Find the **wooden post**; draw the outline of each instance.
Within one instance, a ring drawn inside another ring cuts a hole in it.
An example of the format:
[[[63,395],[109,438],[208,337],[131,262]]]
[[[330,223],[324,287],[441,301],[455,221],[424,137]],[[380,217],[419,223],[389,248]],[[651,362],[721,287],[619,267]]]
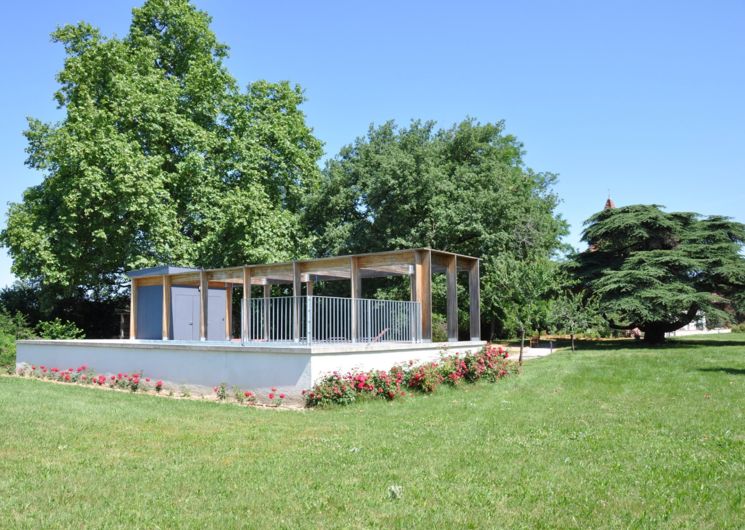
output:
[[[314,282],[310,277],[306,283],[306,295],[309,296],[313,296]]]
[[[226,304],[225,311],[226,315],[225,318],[225,332],[227,341],[232,341],[232,296],[233,288],[232,283],[226,282]]]
[[[454,254],[447,257],[447,269],[446,273],[447,287],[447,329],[449,342],[458,342],[458,314],[457,291],[457,258]]]
[[[162,322],[162,340],[169,340],[171,333],[170,329],[171,301],[171,277],[165,273],[162,278],[163,293]]]
[[[251,271],[248,266],[243,266],[243,276],[242,280],[243,284],[243,295],[241,311],[241,320],[242,324],[241,331],[241,336],[243,341],[247,341],[251,340]]]
[[[208,298],[209,294],[208,277],[206,271],[200,271],[200,341],[206,341],[208,337]]]
[[[264,301],[263,308],[263,337],[265,341],[268,341],[270,337],[269,319],[270,315],[270,309],[269,305],[271,293],[271,285],[266,283],[263,287],[263,297]]]
[[[421,311],[421,341],[432,341],[432,316],[431,293],[431,250],[417,250],[415,257],[415,269],[414,273],[415,279],[415,291],[416,301],[420,303]]]
[[[137,316],[138,294],[138,287],[136,278],[132,278],[131,284],[130,307],[130,339],[136,339],[137,331]]]
[[[469,267],[469,312],[470,334],[471,340],[481,340],[480,321],[480,269],[479,260],[475,259]]]
[[[293,261],[292,265],[293,279],[293,342],[300,342],[301,330],[300,307],[302,292],[302,287],[300,266],[297,262]]]
[[[358,327],[359,319],[358,310],[359,304],[358,300],[361,294],[361,280],[359,266],[359,262],[357,257],[351,257],[350,261],[351,301],[351,338],[352,342],[357,342],[359,337],[359,331]]]

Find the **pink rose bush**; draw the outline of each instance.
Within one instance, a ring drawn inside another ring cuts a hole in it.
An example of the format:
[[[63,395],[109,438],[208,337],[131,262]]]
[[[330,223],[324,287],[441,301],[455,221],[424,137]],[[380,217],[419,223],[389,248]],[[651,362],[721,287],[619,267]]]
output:
[[[82,365],[77,368],[61,369],[57,367],[49,367],[42,365],[29,365],[16,368],[16,376],[27,377],[64,383],[79,384],[112,389],[146,392],[162,394],[164,390],[169,390],[168,395],[173,397],[173,388],[167,388],[164,380],[156,380],[152,383],[150,377],[145,377],[141,372],[135,373],[97,374],[86,365]],[[239,404],[254,405],[259,405],[259,397],[257,393],[233,387],[231,397],[226,383],[221,383],[212,389],[217,400],[234,402]],[[277,407],[283,405],[287,396],[273,386],[262,402]],[[182,389],[182,397],[188,397],[192,394]]]
[[[390,400],[406,396],[406,391],[421,393],[432,393],[442,384],[457,386],[463,382],[474,383],[481,380],[495,382],[508,375],[519,373],[517,365],[508,360],[508,353],[503,347],[495,345],[489,345],[477,352],[464,354],[443,355],[439,361],[417,364],[412,361],[394,367],[388,371],[376,370],[365,372],[351,372],[344,374],[332,372],[316,383],[311,389],[303,391],[307,406],[348,405],[360,399],[374,398]]]

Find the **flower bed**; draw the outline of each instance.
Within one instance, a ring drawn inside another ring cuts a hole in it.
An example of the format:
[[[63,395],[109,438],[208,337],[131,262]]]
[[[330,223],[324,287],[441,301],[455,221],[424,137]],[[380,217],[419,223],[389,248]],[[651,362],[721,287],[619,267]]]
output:
[[[456,386],[462,383],[474,383],[480,380],[495,382],[508,375],[518,373],[518,365],[508,360],[508,352],[500,346],[490,345],[475,353],[443,355],[439,361],[415,365],[413,361],[395,366],[389,371],[375,370],[342,374],[335,372],[327,375],[308,390],[303,391],[306,406],[347,405],[361,399],[375,398],[389,400],[407,396],[407,392],[432,393],[442,384]]]
[[[106,375],[97,373],[85,365],[74,368],[61,369],[57,367],[27,365],[16,368],[16,375],[23,377],[28,377],[62,383],[92,386],[117,390],[165,395],[172,397],[189,398],[193,397],[204,398],[203,395],[193,396],[187,388],[183,387],[179,390],[168,385],[162,380],[152,380],[141,373],[121,373]],[[276,407],[282,406],[285,398],[285,393],[277,393],[277,388],[272,388],[270,393],[262,400],[256,392],[246,391],[233,387],[231,397],[228,393],[227,385],[223,383],[213,389],[215,399],[219,401],[228,401],[251,406],[265,404]]]

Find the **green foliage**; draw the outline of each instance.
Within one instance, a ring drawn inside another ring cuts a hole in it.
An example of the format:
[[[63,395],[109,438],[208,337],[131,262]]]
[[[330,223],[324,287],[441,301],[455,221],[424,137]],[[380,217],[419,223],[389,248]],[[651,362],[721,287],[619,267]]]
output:
[[[447,321],[445,316],[439,313],[432,312],[432,342],[447,342],[448,338],[447,333]]]
[[[558,199],[551,189],[556,177],[549,173],[537,173],[524,166],[522,144],[513,136],[505,133],[503,122],[480,124],[471,118],[448,129],[437,130],[434,123],[415,121],[407,128],[399,128],[392,122],[370,128],[366,136],[345,147],[325,167],[320,188],[310,201],[305,219],[312,233],[314,248],[319,255],[367,252],[410,247],[429,247],[482,257],[482,281],[483,319],[488,326],[483,334],[490,336],[502,332],[511,323],[528,317],[513,315],[518,305],[510,301],[528,297],[537,304],[550,282],[529,273],[535,264],[543,264],[552,253],[561,248],[560,237],[566,230],[566,224],[555,212]],[[506,279],[506,267],[523,266],[525,271]],[[443,306],[442,295],[433,289],[434,307]]]
[[[9,249],[15,275],[65,294],[100,299],[119,294],[125,270],[164,263],[214,267],[236,263],[281,260],[306,254],[309,248],[300,231],[298,222],[304,194],[316,188],[320,174],[317,163],[322,153],[321,144],[312,134],[299,107],[305,98],[300,88],[286,83],[254,82],[242,91],[224,66],[228,47],[218,42],[210,27],[210,17],[186,0],[149,0],[134,11],[128,34],[121,38],[105,36],[86,23],[62,27],[52,34],[53,40],[63,45],[66,58],[55,97],[65,116],[58,124],[29,119],[27,165],[45,174],[42,183],[25,191],[22,202],[9,205],[7,226],[0,235],[0,242]]]
[[[649,342],[664,341],[664,333],[680,328],[702,312],[712,322],[730,321],[732,316],[731,299],[740,295],[745,287],[745,259],[741,253],[745,239],[745,225],[720,216],[702,217],[696,213],[680,212],[667,213],[655,205],[635,205],[626,207],[604,210],[592,216],[586,223],[583,239],[590,245],[588,250],[577,255],[568,268],[577,281],[599,297],[603,314],[614,328],[625,329],[641,328]]]
[[[0,368],[15,368],[16,358],[16,340],[21,340],[34,338],[33,330],[29,326],[25,317],[22,313],[17,312],[13,313],[9,313],[4,310],[0,310]]]
[[[577,334],[596,330],[593,328],[602,326],[602,318],[597,298],[593,297],[587,297],[584,291],[578,291],[574,292],[568,291],[553,300],[550,307],[549,318],[552,330],[556,332],[570,334],[572,350],[576,349],[574,339]]]
[[[68,321],[64,321],[58,318],[53,319],[55,320],[39,322],[36,329],[39,336],[44,339],[80,339],[85,337],[84,332],[73,323]]]

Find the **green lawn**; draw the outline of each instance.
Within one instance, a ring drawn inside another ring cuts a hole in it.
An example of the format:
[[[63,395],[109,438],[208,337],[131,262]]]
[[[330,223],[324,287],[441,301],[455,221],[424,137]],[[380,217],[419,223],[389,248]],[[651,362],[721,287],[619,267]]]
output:
[[[342,409],[298,412],[252,409],[195,401],[182,401],[0,377],[0,527],[153,528],[188,527],[331,528],[594,527],[740,528],[745,527],[745,334],[680,340],[664,348],[646,349],[630,342],[602,343],[573,354],[566,352],[526,363],[522,376],[490,385],[467,386],[393,403],[369,402]],[[404,494],[397,501],[387,498],[390,485],[401,485]]]

